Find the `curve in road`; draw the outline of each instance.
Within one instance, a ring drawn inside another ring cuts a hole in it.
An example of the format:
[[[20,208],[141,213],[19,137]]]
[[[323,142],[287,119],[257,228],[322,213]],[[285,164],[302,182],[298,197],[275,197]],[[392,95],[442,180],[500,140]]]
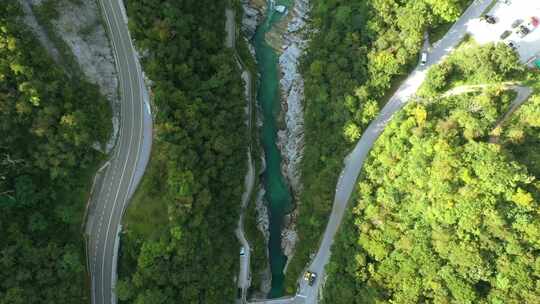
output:
[[[248,159],[248,170],[245,177],[245,190],[241,199],[241,210],[235,234],[237,238],[244,248],[244,254],[240,256],[240,267],[237,286],[241,291],[240,303],[246,302],[247,290],[250,286],[251,282],[250,275],[250,268],[251,248],[245,234],[244,229],[245,209],[250,199],[254,187],[255,177],[255,171],[251,153],[251,140],[249,135],[249,145],[247,153]],[[232,9],[227,8],[225,12],[226,16],[226,23],[225,25],[227,34],[226,47],[233,49],[236,62],[242,72],[241,76],[245,84],[245,91],[248,113],[247,119],[248,129],[248,135],[252,130],[252,78],[251,74],[246,68],[239,56],[236,49],[236,29],[235,14]]]
[[[89,236],[87,252],[91,277],[92,299],[92,304],[116,303],[116,297],[113,290],[116,279],[116,267],[119,237],[121,219],[131,195],[139,182],[149,157],[152,131],[150,110],[146,94],[141,68],[136,58],[135,53],[128,30],[123,5],[120,1],[99,0],[99,5],[103,13],[112,46],[120,82],[121,104],[121,123],[119,137],[112,157],[103,176],[100,188],[93,199],[94,204],[88,218],[87,229]]]
[[[330,257],[333,240],[341,223],[351,195],[365,159],[376,140],[392,117],[394,113],[401,109],[411,98],[416,92],[424,80],[429,67],[439,62],[453,50],[462,40],[467,32],[470,21],[481,16],[493,0],[475,0],[467,9],[441,40],[437,42],[429,53],[429,60],[426,65],[417,67],[402,84],[383,108],[376,119],[367,128],[353,150],[344,160],[344,166],[337,184],[333,207],[328,223],[318,250],[307,270],[317,273],[319,279],[311,286],[300,277],[298,293],[293,297],[289,298],[258,301],[250,303],[263,303],[270,304],[293,303],[297,304],[304,303],[317,303],[319,290],[325,277],[325,269]]]

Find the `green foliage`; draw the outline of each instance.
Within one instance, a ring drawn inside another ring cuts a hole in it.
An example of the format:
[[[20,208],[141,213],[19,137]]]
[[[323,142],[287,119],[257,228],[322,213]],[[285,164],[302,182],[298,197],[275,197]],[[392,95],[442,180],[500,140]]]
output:
[[[445,21],[454,21],[460,16],[462,7],[464,1],[456,0],[426,0],[427,3],[431,5],[431,8],[434,14],[439,17]]]
[[[310,43],[303,59],[302,69],[305,80],[305,147],[302,168],[304,190],[301,198],[298,228],[300,238],[294,258],[290,261],[286,284],[287,292],[293,292],[299,275],[308,261],[311,253],[315,250],[331,209],[335,187],[343,158],[384,104],[385,97],[392,85],[416,65],[418,54],[422,45],[424,32],[456,20],[468,1],[421,0],[417,1],[371,0],[354,1],[329,0],[313,2],[311,26],[316,29],[311,36]]]
[[[540,187],[537,168],[528,169],[520,153],[537,154],[539,145],[523,147],[516,154],[516,143],[509,139],[504,143],[491,142],[489,135],[497,121],[508,109],[510,95],[502,90],[485,89],[445,97],[440,88],[486,79],[492,83],[509,80],[516,71],[523,71],[514,56],[507,60],[496,60],[505,51],[491,45],[475,50],[459,50],[434,70],[453,64],[453,70],[464,71],[466,55],[476,57],[476,73],[472,69],[451,76],[454,82],[440,81],[433,89],[433,78],[439,79],[439,73],[430,71],[426,85],[431,94],[429,103],[411,103],[396,115],[378,140],[365,163],[357,190],[358,198],[352,210],[348,212],[340,234],[333,249],[324,296],[324,303],[535,303],[540,302],[538,263],[540,248],[540,208]],[[535,116],[540,108],[539,97],[534,97],[519,110],[510,124],[514,127],[525,129],[523,141],[536,144],[539,134]],[[489,68],[480,67],[480,62],[486,58],[493,58]],[[496,74],[486,73],[490,68]]]
[[[155,135],[151,162],[143,181],[133,208],[128,208],[122,245],[121,271],[120,276],[122,295],[121,302],[128,303],[232,303],[237,293],[233,279],[238,270],[240,246],[235,238],[234,229],[237,223],[246,166],[246,145],[247,133],[244,112],[245,101],[242,80],[232,52],[224,47],[225,1],[158,1],[154,0],[134,1],[125,1],[127,6],[131,34],[145,56],[143,60],[145,71],[153,82],[152,91],[156,110]],[[158,220],[144,215],[148,210],[161,210]]]
[[[534,95],[513,114],[510,121],[505,125],[503,125],[503,130],[502,134],[503,144],[513,151],[514,155],[519,161],[527,166],[531,172],[538,176],[540,175],[540,154],[534,149],[540,146],[540,95]]]
[[[66,1],[69,1],[76,5],[83,0],[44,0],[38,5],[32,6],[33,12],[39,24],[47,36],[47,38],[53,42],[55,48],[59,51],[60,55],[54,58],[64,68],[64,72],[70,75],[74,74],[81,75],[82,71],[75,57],[72,52],[70,47],[58,33],[52,21],[59,17],[59,10],[64,9],[63,6]]]
[[[96,143],[103,143],[107,138],[111,125],[108,103],[99,93],[98,88],[82,79],[67,76],[61,68],[54,63],[31,32],[20,23],[20,10],[15,0],[4,0],[0,12],[0,135],[0,264],[0,304],[23,303],[83,303],[89,301],[85,282],[86,278],[83,245],[80,229],[92,176],[97,164],[103,156],[91,147]]]
[[[457,85],[462,85],[466,84],[470,85],[479,84],[483,85],[500,83],[503,79],[508,80],[513,80],[522,78],[525,70],[523,66],[519,65],[519,59],[516,53],[503,44],[490,44],[484,47],[480,47],[474,42],[467,42],[459,49],[447,60],[435,66],[429,70],[425,81],[420,90],[420,95],[427,97],[435,96],[449,89],[450,84]]]

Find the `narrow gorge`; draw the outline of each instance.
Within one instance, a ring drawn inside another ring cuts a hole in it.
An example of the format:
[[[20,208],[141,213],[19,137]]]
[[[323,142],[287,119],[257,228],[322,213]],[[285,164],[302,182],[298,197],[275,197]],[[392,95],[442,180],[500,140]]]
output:
[[[263,186],[258,198],[259,223],[269,223],[265,225],[259,225],[267,239],[271,273],[271,287],[267,295],[271,298],[284,296],[283,280],[287,262],[294,253],[294,247],[298,237],[295,228],[295,222],[298,212],[296,207],[302,187],[300,180],[300,164],[303,148],[303,81],[298,69],[298,62],[306,43],[303,37],[303,30],[308,9],[308,0],[288,1],[263,1],[252,0],[243,2],[244,12],[243,29],[254,50],[259,76],[257,99],[261,123],[260,140],[264,149],[264,159]],[[269,220],[263,218],[268,216]]]

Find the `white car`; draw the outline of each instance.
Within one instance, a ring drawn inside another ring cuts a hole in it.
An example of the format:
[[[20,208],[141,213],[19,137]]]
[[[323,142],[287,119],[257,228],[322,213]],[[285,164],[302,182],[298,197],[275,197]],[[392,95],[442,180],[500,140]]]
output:
[[[240,249],[240,256],[244,256],[245,254],[245,248],[242,246]]]
[[[428,56],[427,51],[426,53],[425,51],[421,53],[421,55],[420,62],[421,66],[425,66],[427,64]]]

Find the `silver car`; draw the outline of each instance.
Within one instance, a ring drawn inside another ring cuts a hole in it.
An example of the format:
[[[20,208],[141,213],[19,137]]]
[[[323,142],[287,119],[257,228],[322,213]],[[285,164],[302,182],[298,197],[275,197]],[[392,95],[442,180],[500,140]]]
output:
[[[421,53],[421,55],[420,62],[421,66],[425,66],[426,65],[428,60],[428,56],[427,51],[426,53],[425,51]]]

